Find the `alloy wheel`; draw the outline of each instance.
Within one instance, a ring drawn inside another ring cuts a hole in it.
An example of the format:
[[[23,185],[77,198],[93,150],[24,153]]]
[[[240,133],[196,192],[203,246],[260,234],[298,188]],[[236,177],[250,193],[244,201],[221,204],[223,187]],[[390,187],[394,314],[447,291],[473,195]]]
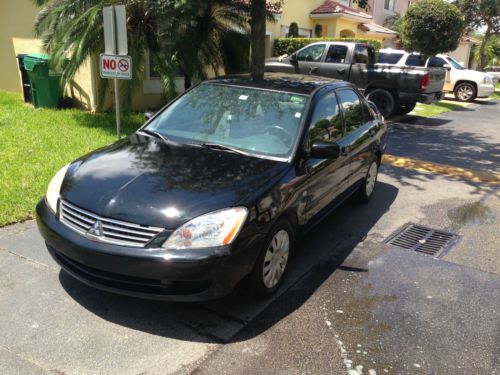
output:
[[[460,100],[464,101],[468,101],[469,100],[473,97],[474,93],[474,91],[472,87],[468,85],[463,85],[459,87],[457,91],[457,94]]]
[[[283,275],[288,261],[290,245],[290,238],[288,232],[282,229],[274,235],[267,248],[263,264],[263,273],[262,271],[264,285],[270,289],[277,285]]]
[[[366,195],[369,197],[372,193],[374,189],[376,183],[377,177],[378,166],[376,162],[373,162],[371,165],[366,178]]]

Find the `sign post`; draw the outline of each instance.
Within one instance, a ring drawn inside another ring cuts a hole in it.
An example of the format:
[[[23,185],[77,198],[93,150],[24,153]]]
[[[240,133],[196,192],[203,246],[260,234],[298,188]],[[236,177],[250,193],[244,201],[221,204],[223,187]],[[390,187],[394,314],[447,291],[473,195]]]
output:
[[[104,37],[105,41],[105,53],[100,55],[100,74],[102,78],[112,78],[114,81],[114,88],[117,135],[119,140],[121,137],[119,90],[118,79],[132,79],[132,62],[130,57],[126,56],[128,52],[128,48],[126,22],[126,14],[124,5],[116,5],[103,8]]]

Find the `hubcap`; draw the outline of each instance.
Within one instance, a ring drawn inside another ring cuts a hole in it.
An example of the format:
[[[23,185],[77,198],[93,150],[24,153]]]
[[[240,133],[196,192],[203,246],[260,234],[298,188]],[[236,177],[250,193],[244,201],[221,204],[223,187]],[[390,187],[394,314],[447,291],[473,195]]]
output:
[[[267,248],[263,265],[263,282],[267,288],[272,288],[277,285],[283,274],[287,264],[289,253],[290,241],[288,233],[284,230],[280,230],[275,234]]]
[[[371,165],[366,178],[366,192],[367,196],[371,195],[374,189],[377,178],[377,172],[378,168],[377,163],[373,162]]]
[[[473,94],[473,90],[470,86],[466,85],[465,86],[461,86],[458,90],[458,95],[460,99],[465,101],[469,100],[472,96]]]

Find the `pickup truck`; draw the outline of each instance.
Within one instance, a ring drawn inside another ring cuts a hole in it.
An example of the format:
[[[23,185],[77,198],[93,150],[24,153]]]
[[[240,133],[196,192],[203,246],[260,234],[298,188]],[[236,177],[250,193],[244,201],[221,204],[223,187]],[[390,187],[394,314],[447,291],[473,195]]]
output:
[[[273,72],[298,73],[323,76],[351,82],[371,101],[375,103],[383,116],[388,117],[393,114],[405,114],[412,111],[417,102],[428,104],[443,99],[442,91],[445,80],[445,70],[437,68],[405,67],[383,64],[374,64],[375,58],[375,51],[373,47],[367,44],[350,42],[330,42],[326,41],[309,44],[291,55],[266,60],[266,71]]]
[[[446,69],[446,75],[444,87],[444,91],[453,93],[457,101],[470,102],[477,98],[486,98],[493,94],[495,90],[494,82],[490,74],[464,68],[462,65],[450,56],[443,54],[429,57],[426,62],[421,60],[419,53],[409,53],[403,50],[385,49],[380,49],[378,59],[378,63],[387,63],[399,66],[414,66],[437,67]]]

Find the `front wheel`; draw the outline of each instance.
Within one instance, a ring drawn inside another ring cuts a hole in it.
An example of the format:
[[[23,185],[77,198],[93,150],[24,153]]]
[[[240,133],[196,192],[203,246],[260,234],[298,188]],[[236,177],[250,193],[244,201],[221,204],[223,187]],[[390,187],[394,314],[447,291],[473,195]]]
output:
[[[388,91],[384,89],[376,89],[369,92],[366,98],[374,103],[377,107],[380,113],[386,118],[393,114],[396,105],[395,100],[392,94]]]
[[[400,115],[405,115],[411,112],[416,106],[416,102],[412,102],[414,103],[410,103],[400,104],[399,106],[395,111],[394,113]]]
[[[265,246],[262,250],[257,260],[252,273],[252,283],[257,294],[264,296],[272,294],[278,289],[282,282],[287,269],[288,261],[293,239],[293,231],[291,227],[287,222],[283,221],[274,227],[270,232],[265,242]]]
[[[371,163],[365,179],[364,179],[359,191],[360,200],[363,202],[368,202],[373,194],[376,184],[378,175],[379,163],[375,160],[371,162]]]
[[[457,100],[463,102],[468,102],[472,101],[476,98],[477,94],[475,86],[473,84],[465,82],[458,85],[456,87],[454,91],[454,95]]]

